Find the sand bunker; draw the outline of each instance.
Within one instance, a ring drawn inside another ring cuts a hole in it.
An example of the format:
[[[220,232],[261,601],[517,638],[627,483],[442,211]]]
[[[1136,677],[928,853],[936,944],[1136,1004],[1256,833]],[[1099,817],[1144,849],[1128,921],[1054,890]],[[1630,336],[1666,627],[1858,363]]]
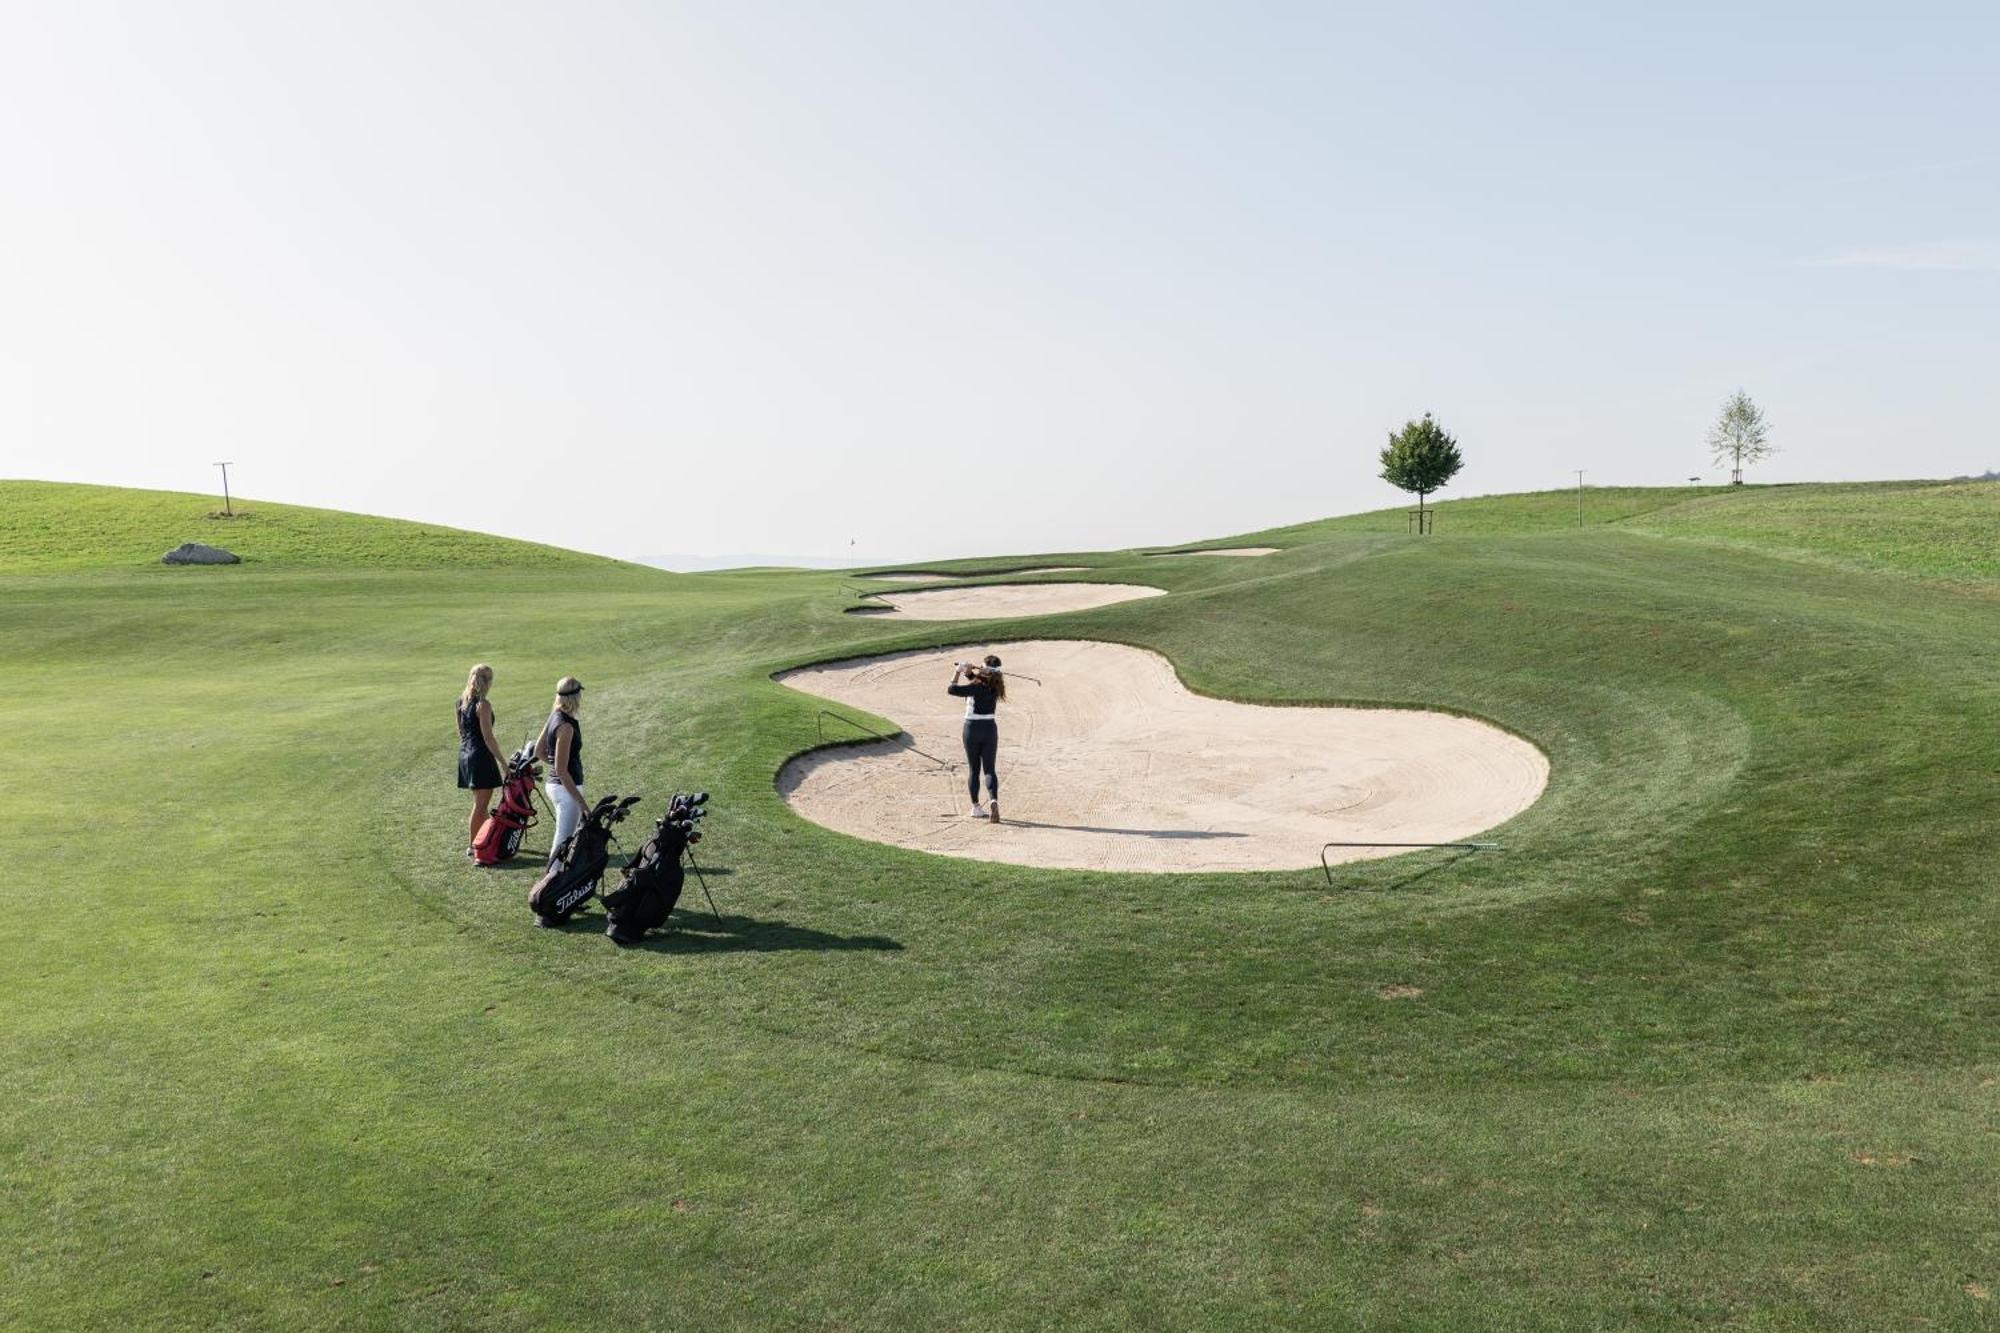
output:
[[[1019,617],[1079,611],[1165,594],[1164,589],[1140,585],[1097,583],[997,584],[877,595],[883,605],[854,608],[853,614],[917,620],[962,620]]]
[[[892,720],[907,730],[911,744],[877,742],[810,753],[787,764],[778,777],[779,792],[805,818],[854,836],[944,855],[1044,867],[1151,872],[1296,869],[1315,865],[1326,841],[1444,841],[1470,838],[1528,808],[1546,785],[1549,765],[1536,747],[1484,722],[1416,710],[1250,706],[1200,697],[1184,689],[1165,658],[1126,646],[1092,642],[1028,641],[996,644],[1011,670],[1042,679],[1040,687],[1016,675],[1001,713],[1002,824],[967,819],[960,701],[944,694],[955,661],[988,651],[985,646],[889,655],[804,668],[778,678],[792,688]],[[1334,849],[1328,860],[1394,855],[1394,849]],[[828,737],[851,730],[827,719]],[[917,750],[952,763],[949,773]]]
[[[1280,552],[1284,548],[1266,547],[1245,547],[1241,548],[1219,548],[1198,550],[1157,552],[1150,553],[1153,557],[1184,556],[1255,557],[1272,555]]]
[[[961,574],[934,572],[897,573],[893,572],[864,574],[857,577],[867,580],[896,581],[907,583],[947,582],[959,579],[1008,575],[1022,576],[1082,571],[1090,567],[1078,566],[1061,566],[974,572]]]

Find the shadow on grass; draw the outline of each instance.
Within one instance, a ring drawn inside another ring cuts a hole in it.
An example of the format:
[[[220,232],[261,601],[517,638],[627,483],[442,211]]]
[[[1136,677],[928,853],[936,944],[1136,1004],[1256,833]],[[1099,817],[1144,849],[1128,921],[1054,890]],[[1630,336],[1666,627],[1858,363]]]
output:
[[[478,866],[468,862],[468,868],[480,876],[510,876],[526,874],[531,878],[537,878],[548,869],[546,855],[530,855],[525,852],[513,858],[488,866]]]
[[[1388,893],[1406,888],[1442,871],[1450,869],[1479,853],[1467,850],[1461,850],[1441,860],[1386,884],[1378,885],[1369,885],[1358,883],[1341,884],[1335,879],[1326,887],[1357,893]],[[1341,868],[1333,867],[1336,873]]]
[[[651,933],[635,948],[666,953],[773,952],[799,950],[822,951],[870,950],[877,951],[901,951],[903,946],[891,937],[875,935],[844,936],[778,920],[763,920],[730,914],[716,915],[677,907],[665,933]]]

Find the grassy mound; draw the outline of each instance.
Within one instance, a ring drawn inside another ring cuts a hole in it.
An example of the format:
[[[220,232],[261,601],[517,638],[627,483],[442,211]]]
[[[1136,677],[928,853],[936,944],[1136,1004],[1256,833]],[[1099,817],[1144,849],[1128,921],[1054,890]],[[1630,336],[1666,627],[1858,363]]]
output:
[[[1428,507],[1436,509],[1435,536],[1482,536],[1565,530],[1579,526],[1578,493],[1572,488],[1529,493],[1460,499],[1431,498]],[[1616,523],[1713,493],[1713,488],[1627,488],[1593,487],[1583,493],[1582,526]],[[1407,506],[1324,520],[1259,533],[1243,539],[1244,543],[1286,544],[1346,533],[1405,533],[1408,515],[1416,510],[1414,498]]]
[[[1977,582],[2000,579],[2000,482],[1754,488],[1735,494],[1721,492],[1642,514],[1632,527],[1668,536],[1854,567],[1888,570],[1935,578]]]
[[[1574,489],[1436,502],[1435,536],[1443,539],[1543,532],[1616,524],[1628,530],[1848,567],[1898,572],[1963,582],[2000,580],[2000,482],[1897,482],[1682,488],[1587,488],[1580,499]],[[1236,540],[1291,546],[1351,533],[1404,534],[1411,507],[1382,510],[1265,531]]]
[[[161,554],[188,540],[223,547],[251,565],[413,569],[520,567],[601,567],[618,563],[568,550],[442,527],[326,510],[238,499],[233,517],[222,517],[214,496],[65,483],[0,481],[0,575],[157,567]]]
[[[104,557],[0,589],[0,718],[27,768],[0,823],[6,1098],[0,1100],[0,1326],[1021,1326],[1879,1327],[1975,1325],[2000,1279],[1992,1232],[1999,1032],[1988,954],[2000,916],[1995,586],[1892,543],[1800,561],[1807,533],[1926,531],[1940,487],[1620,493],[1621,517],[1574,529],[1574,493],[1454,502],[1432,540],[1405,538],[1398,511],[1232,539],[1288,548],[1262,560],[1061,559],[1174,595],[994,628],[995,637],[1094,636],[1164,651],[1194,688],[1243,700],[1416,702],[1488,716],[1536,740],[1554,765],[1545,798],[1499,833],[1505,853],[1462,860],[1428,853],[1304,875],[1124,876],[950,862],[845,838],[791,816],[771,785],[784,758],[814,744],[816,702],[769,681],[783,666],[979,636],[847,616],[842,575],[798,572],[678,577],[603,564],[514,577],[503,628],[476,560],[398,569],[399,524],[353,518],[353,579],[267,560],[253,579],[174,578]],[[559,674],[584,677],[589,791],[716,792],[704,862],[721,916],[691,886],[684,931],[625,954],[591,932],[528,929],[532,860],[488,873],[466,867],[448,708],[469,662],[492,661],[503,742],[538,727]],[[1816,498],[1830,507],[1767,551],[1743,545],[1727,516]],[[68,531],[48,516],[42,546],[117,551],[117,540]]]

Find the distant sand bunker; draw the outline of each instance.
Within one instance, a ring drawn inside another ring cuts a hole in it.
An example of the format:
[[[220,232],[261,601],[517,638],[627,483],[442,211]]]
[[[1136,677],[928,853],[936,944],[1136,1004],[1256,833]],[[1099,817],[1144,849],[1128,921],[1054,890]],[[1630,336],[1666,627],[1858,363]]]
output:
[[[1029,616],[1086,610],[1142,598],[1164,595],[1164,589],[1140,585],[1089,583],[1046,583],[979,586],[892,593],[881,599],[884,605],[855,608],[855,614],[917,620],[964,620]]]
[[[959,579],[1008,575],[1020,576],[1082,571],[1090,567],[1078,566],[1060,566],[964,573],[925,572],[898,573],[894,572],[872,573],[857,576],[863,579],[915,583],[947,582]]]
[[[1471,838],[1528,808],[1545,788],[1549,765],[1536,747],[1484,722],[1416,710],[1250,706],[1200,697],[1184,689],[1164,657],[1126,646],[1092,642],[1028,641],[996,644],[1008,666],[1045,682],[1012,681],[1000,718],[1003,824],[966,819],[960,701],[944,694],[954,661],[987,651],[983,646],[890,655],[810,667],[779,677],[792,688],[889,719],[906,729],[916,748],[952,762],[950,774],[902,744],[877,742],[808,754],[787,764],[778,776],[779,791],[803,817],[853,836],[949,856],[1046,867],[1153,872],[1296,869],[1315,865],[1326,841],[1447,841]],[[1338,849],[1329,861],[1393,855],[1393,849]],[[828,736],[848,729],[828,720]]]
[[[1182,556],[1256,557],[1277,554],[1284,548],[1266,547],[1244,547],[1242,548],[1216,548],[1199,550],[1154,552],[1149,554],[1155,557]]]

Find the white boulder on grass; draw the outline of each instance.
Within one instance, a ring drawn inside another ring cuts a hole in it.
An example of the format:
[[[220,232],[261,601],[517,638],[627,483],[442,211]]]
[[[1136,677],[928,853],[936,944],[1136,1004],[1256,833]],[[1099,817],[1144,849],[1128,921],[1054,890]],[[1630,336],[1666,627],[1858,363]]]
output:
[[[240,557],[224,549],[193,542],[186,542],[161,556],[162,563],[173,565],[215,565],[240,563]]]

